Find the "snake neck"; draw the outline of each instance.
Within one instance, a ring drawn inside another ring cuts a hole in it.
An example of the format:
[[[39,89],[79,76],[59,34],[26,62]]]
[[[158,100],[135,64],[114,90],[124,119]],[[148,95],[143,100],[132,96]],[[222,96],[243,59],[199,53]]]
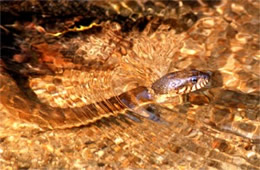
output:
[[[130,109],[133,109],[138,106],[142,106],[143,105],[151,102],[154,101],[153,93],[151,93],[150,89],[146,87],[142,86],[138,87],[122,94],[118,96],[120,102],[121,102]]]

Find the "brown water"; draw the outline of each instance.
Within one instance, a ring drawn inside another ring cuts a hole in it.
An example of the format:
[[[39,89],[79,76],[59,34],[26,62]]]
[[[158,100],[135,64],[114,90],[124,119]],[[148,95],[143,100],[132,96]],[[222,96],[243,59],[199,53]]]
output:
[[[23,50],[10,58],[18,64],[8,65],[7,60],[1,60],[1,96],[2,100],[0,115],[0,167],[4,169],[9,167],[18,168],[47,168],[80,169],[85,167],[90,169],[105,168],[110,169],[114,168],[183,169],[260,169],[260,152],[259,69],[259,28],[259,1],[224,1],[216,4],[212,7],[200,5],[192,8],[180,8],[187,11],[191,10],[199,19],[186,30],[177,30],[166,24],[161,24],[157,30],[153,32],[153,27],[157,21],[152,20],[143,31],[135,30],[122,34],[122,26],[115,22],[101,22],[102,31],[79,32],[76,36],[59,37],[53,40],[53,35],[45,33],[62,32],[60,28],[50,28],[40,23],[41,19],[34,21],[46,30],[43,33],[41,28],[23,22],[17,23],[16,27],[21,29],[18,35],[25,41],[16,41]],[[77,128],[70,128],[62,130],[43,130],[37,124],[24,121],[30,119],[20,115],[32,116],[31,101],[39,100],[55,107],[71,107],[75,105],[82,106],[88,102],[98,101],[123,92],[140,85],[148,86],[158,78],[168,72],[185,69],[186,68],[195,68],[199,70],[207,70],[212,72],[211,85],[204,89],[182,96],[182,103],[177,97],[170,104],[160,105],[154,103],[151,107],[166,123],[159,123],[144,119],[139,123],[122,116],[107,118],[93,124]],[[5,67],[14,71],[18,70],[20,75],[28,76],[28,87],[15,82]],[[27,62],[24,57],[40,60],[40,64],[35,64],[33,60]],[[54,85],[53,80],[61,78],[63,85]],[[58,95],[51,93],[54,86]],[[28,74],[26,69],[38,74]],[[24,67],[19,70],[19,64]],[[56,75],[50,74],[51,70]],[[47,76],[38,76],[42,74]]]

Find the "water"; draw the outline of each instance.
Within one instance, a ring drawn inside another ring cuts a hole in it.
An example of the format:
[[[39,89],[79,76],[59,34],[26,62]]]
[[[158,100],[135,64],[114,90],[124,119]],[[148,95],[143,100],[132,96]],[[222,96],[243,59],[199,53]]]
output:
[[[155,34],[149,26],[142,31],[137,30],[124,34],[124,40],[119,39],[120,33],[114,34],[121,27],[117,24],[109,25],[99,33],[80,33],[76,36],[62,38],[48,42],[49,38],[42,40],[43,34],[39,33],[26,24],[20,23],[24,33],[24,41],[18,41],[25,50],[11,57],[20,64],[24,63],[23,55],[34,59],[38,57],[37,53],[41,53],[40,60],[44,63],[49,63],[50,70],[61,74],[54,77],[41,63],[39,68],[33,61],[29,62],[36,73],[49,74],[44,78],[38,75],[30,76],[28,85],[32,87],[34,95],[28,92],[29,100],[23,94],[28,88],[18,86],[3,68],[7,61],[1,62],[1,75],[0,148],[0,167],[31,168],[79,168],[86,167],[91,169],[104,168],[118,168],[193,169],[260,169],[260,155],[259,70],[259,1],[224,1],[211,8],[207,6],[191,6],[183,9],[192,11],[198,18],[188,30],[176,30],[169,26],[162,24]],[[93,124],[77,128],[70,128],[62,130],[41,130],[37,124],[24,122],[22,118],[31,119],[31,101],[41,100],[55,107],[72,107],[76,104],[81,106],[86,103],[83,99],[78,101],[79,96],[85,98],[88,102],[101,100],[123,92],[140,85],[149,85],[165,73],[187,68],[193,68],[212,72],[211,84],[206,88],[190,94],[175,98],[170,103],[162,105],[152,104],[151,109],[161,115],[161,119],[168,123],[159,123],[141,118],[141,123],[135,122],[122,115],[105,119]],[[82,58],[87,60],[86,67],[71,65],[72,63],[82,64]],[[59,84],[59,76],[64,78],[66,84]],[[63,68],[75,70],[65,74]],[[53,92],[54,86],[59,95],[55,97]],[[17,65],[11,65],[13,70],[18,69]],[[24,70],[18,70],[24,74],[29,74]],[[29,41],[33,48],[26,46]],[[54,78],[57,83],[53,85]]]

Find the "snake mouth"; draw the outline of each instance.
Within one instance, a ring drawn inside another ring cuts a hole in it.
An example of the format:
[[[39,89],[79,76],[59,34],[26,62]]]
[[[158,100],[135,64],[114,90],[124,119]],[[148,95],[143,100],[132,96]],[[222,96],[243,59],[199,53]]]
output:
[[[209,80],[207,79],[202,79],[204,80],[199,80],[196,84],[183,86],[175,91],[177,92],[175,93],[180,94],[185,94],[201,89],[207,86],[209,82]]]
[[[190,88],[189,87],[190,91],[185,92],[187,93],[198,90],[205,87],[209,84],[209,79],[202,79],[200,80]]]

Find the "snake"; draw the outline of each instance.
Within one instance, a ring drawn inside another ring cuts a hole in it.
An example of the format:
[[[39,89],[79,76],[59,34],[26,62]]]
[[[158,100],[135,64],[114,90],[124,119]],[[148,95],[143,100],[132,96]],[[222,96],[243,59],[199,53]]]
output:
[[[206,86],[209,83],[210,73],[196,70],[182,70],[175,72],[171,72],[154,81],[150,86],[138,86],[129,90],[100,101],[94,101],[81,106],[72,107],[64,108],[50,105],[39,100],[33,100],[20,94],[20,95],[11,96],[7,92],[7,96],[1,97],[1,102],[6,106],[10,106],[9,109],[14,111],[13,117],[28,122],[34,123],[43,128],[52,129],[60,129],[74,127],[78,127],[96,122],[96,121],[130,111],[137,114],[137,115],[154,120],[159,118],[146,109],[146,106],[152,103],[160,104],[169,101],[170,98],[198,90]],[[115,4],[108,2],[107,7],[118,14],[129,16],[132,27],[134,27],[134,23],[139,23],[135,20],[143,21],[141,18],[147,15],[154,16],[159,16],[161,9],[161,7],[174,9],[184,5],[182,3],[172,2],[149,2],[142,4],[131,1],[131,3],[125,2]],[[186,28],[188,28],[185,17],[190,16],[189,23],[190,24],[197,19],[188,7],[185,11],[176,13],[175,10],[170,10],[168,15],[166,17],[167,20],[171,19],[176,28],[176,32],[180,32]],[[96,16],[95,9],[94,7],[101,7],[98,3],[92,2],[84,7],[90,12],[89,16],[92,16],[91,11],[94,11],[93,15]],[[108,18],[102,15],[98,17],[100,21],[107,20],[117,20],[114,14],[108,14]],[[180,22],[176,22],[175,14],[178,18],[182,18]],[[123,8],[126,8],[128,12],[124,12]],[[132,7],[138,6],[140,8],[130,8]],[[140,16],[136,18],[131,18],[134,16]],[[127,30],[127,27],[122,27],[126,30]],[[74,10],[66,10],[70,12]],[[121,24],[126,26],[129,24]],[[50,8],[51,11],[54,8]],[[12,97],[10,100],[8,97]],[[101,12],[102,10],[98,8]]]
[[[44,103],[20,97],[15,97],[11,100],[6,96],[1,97],[1,102],[7,105],[12,105],[4,103],[8,101],[17,107],[19,102],[22,108],[16,109],[15,112],[19,115],[14,115],[24,121],[36,124],[45,129],[62,129],[82,126],[97,122],[99,120],[113,116],[126,113],[130,111],[140,116],[153,120],[158,120],[159,118],[150,111],[148,111],[146,106],[152,103],[161,104],[166,102],[173,97],[193,92],[203,88],[209,84],[210,80],[210,72],[200,71],[192,69],[193,70],[183,70],[169,73],[156,80],[151,86],[139,86],[127,91],[113,97],[79,107],[69,108],[54,107]],[[26,105],[29,105],[29,109],[26,109]]]

